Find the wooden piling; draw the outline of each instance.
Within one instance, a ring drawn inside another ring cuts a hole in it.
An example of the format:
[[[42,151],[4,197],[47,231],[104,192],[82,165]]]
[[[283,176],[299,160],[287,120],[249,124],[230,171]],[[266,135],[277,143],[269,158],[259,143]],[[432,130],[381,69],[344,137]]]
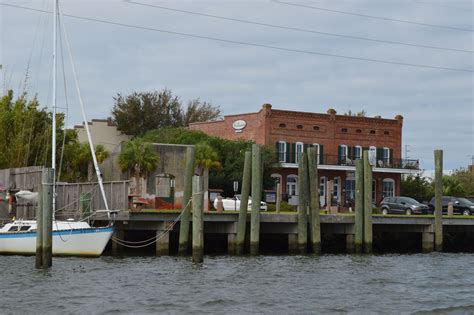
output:
[[[156,244],[156,255],[158,256],[169,255],[169,244],[170,238],[169,231],[166,231],[164,222],[163,225],[163,229],[161,230],[157,230],[156,233],[157,239],[158,237]]]
[[[180,222],[179,242],[178,251],[179,254],[182,255],[186,254],[189,246],[189,238],[190,216],[191,216],[190,211],[191,205],[188,201],[191,199],[192,189],[192,185],[194,172],[195,152],[195,147],[187,147],[186,154],[186,161],[184,179],[184,188],[182,205],[183,207],[183,211]]]
[[[248,209],[248,201],[250,193],[251,180],[252,170],[252,152],[248,151],[245,154],[243,174],[241,193],[241,200],[240,204],[238,221],[237,226],[237,232],[235,244],[235,248],[236,254],[241,255],[244,253],[245,242],[246,226],[247,217]]]
[[[253,143],[252,148],[252,166],[251,164],[252,172],[252,202],[251,215],[250,238],[250,255],[258,255],[259,249],[260,216],[261,197],[262,191],[262,162],[261,149],[259,145]]]
[[[442,251],[443,247],[443,236],[442,213],[442,191],[443,187],[442,183],[443,169],[443,150],[434,150],[435,168],[435,214],[434,212],[435,220],[434,226],[435,234],[435,251]]]
[[[434,247],[434,233],[430,232],[422,232],[422,252],[426,253],[431,252],[433,251]]]
[[[364,227],[363,229],[364,217],[364,161],[360,159],[355,161],[356,169],[355,190],[355,226],[354,247],[354,251],[359,254],[362,250],[363,240]]]
[[[53,186],[54,170],[50,168],[44,168],[42,175],[42,207],[43,213],[42,220],[43,240],[42,245],[43,249],[42,262],[42,267],[46,269],[52,267],[52,230],[53,212],[52,208],[53,200]]]
[[[369,162],[369,154],[367,150],[363,152],[364,166],[364,241],[364,249],[365,253],[371,253],[372,251],[373,238],[372,223],[372,214],[373,210],[372,199],[372,192],[373,188],[372,177],[372,167]]]
[[[321,250],[321,240],[320,219],[319,196],[319,186],[317,164],[317,159],[316,148],[312,147],[307,149],[308,169],[309,188],[310,198],[310,233],[311,249],[313,253],[319,254]]]
[[[309,198],[308,175],[308,161],[307,156],[305,152],[301,152],[301,153],[298,165],[298,187],[299,191],[298,198],[298,223],[297,227],[298,231],[298,249],[299,253],[307,253],[308,227],[308,218]]]
[[[281,207],[281,202],[282,188],[281,183],[277,183],[276,188],[276,213],[280,213]]]
[[[192,261],[195,263],[202,263],[203,261],[204,240],[203,225],[203,200],[204,202],[203,193],[203,178],[200,176],[194,176],[192,186],[192,209],[193,207],[192,216]]]
[[[36,244],[36,253],[35,266],[38,270],[39,269],[43,267],[43,211],[43,204],[42,199],[43,201],[42,193],[43,195],[43,189],[42,185],[39,185],[38,198],[38,209],[36,217],[37,221]]]

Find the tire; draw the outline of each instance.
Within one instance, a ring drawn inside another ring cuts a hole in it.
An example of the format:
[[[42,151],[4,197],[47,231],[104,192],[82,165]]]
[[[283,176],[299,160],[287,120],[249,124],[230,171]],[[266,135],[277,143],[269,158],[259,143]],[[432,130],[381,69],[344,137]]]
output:
[[[383,208],[382,210],[382,214],[385,215],[389,214],[388,213],[388,209],[387,208]]]
[[[406,216],[407,215],[411,215],[412,214],[412,210],[409,208],[408,207],[405,211]]]
[[[467,216],[471,215],[470,211],[468,209],[464,209],[466,210],[463,210],[462,214],[466,216]]]

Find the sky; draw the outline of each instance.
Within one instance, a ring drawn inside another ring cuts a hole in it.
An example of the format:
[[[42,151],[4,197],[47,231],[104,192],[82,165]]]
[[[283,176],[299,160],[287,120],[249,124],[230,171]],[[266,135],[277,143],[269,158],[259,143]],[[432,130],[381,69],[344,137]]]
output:
[[[404,117],[403,136],[403,156],[420,160],[421,168],[429,171],[434,168],[433,149],[444,149],[444,169],[449,170],[470,165],[474,147],[474,2],[467,0],[438,1],[434,0],[338,0],[198,1],[105,0],[85,1],[60,1],[61,13],[129,25],[110,24],[64,16],[61,22],[68,35],[88,119],[109,117],[117,92],[125,95],[135,91],[150,91],[168,88],[184,102],[198,97],[220,107],[225,115],[258,111],[263,103],[272,103],[272,108],[323,113],[333,107],[338,113],[365,110],[369,117],[379,115],[385,118],[394,118],[398,113]],[[25,90],[31,95],[37,94],[42,105],[51,105],[52,41],[52,15],[4,5],[9,4],[51,12],[53,6],[51,0],[0,0],[0,75],[2,92],[11,87],[14,91]],[[63,42],[69,125],[80,124],[82,120],[63,34]],[[58,67],[58,105],[63,112],[66,102],[62,67]],[[361,40],[347,37],[370,38],[378,41]],[[336,34],[340,36],[323,35],[319,32]],[[26,68],[28,73],[25,85]]]

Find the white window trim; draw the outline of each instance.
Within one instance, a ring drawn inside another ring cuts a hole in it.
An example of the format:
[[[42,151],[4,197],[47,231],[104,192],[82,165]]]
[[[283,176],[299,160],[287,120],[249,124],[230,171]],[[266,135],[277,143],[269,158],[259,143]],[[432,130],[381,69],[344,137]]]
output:
[[[390,148],[386,147],[383,147],[383,154],[382,158],[385,163],[389,163],[391,162],[390,159]],[[387,152],[387,156],[386,154]]]
[[[283,160],[278,159],[280,163],[286,163],[287,161],[286,162],[287,150],[287,142],[282,140],[278,141],[278,144],[284,144],[283,159]],[[278,154],[280,153],[279,151]]]
[[[343,156],[345,158],[340,161],[343,163],[348,163],[349,156],[348,155],[348,146],[344,144],[340,145],[343,151]]]
[[[301,153],[304,152],[304,143],[302,142],[296,142],[295,145],[295,163],[298,164],[299,162],[298,146],[301,145]]]
[[[282,175],[277,173],[274,173],[269,176],[272,178],[277,178],[279,179],[280,187],[282,184]]]
[[[288,183],[289,183],[288,179],[290,178],[294,178],[295,180],[296,181],[291,183],[293,184],[294,182],[295,186],[295,196],[298,196],[299,192],[298,185],[298,175],[291,174],[286,177],[286,188],[288,188]],[[286,192],[289,195],[288,189]]]
[[[391,178],[384,178],[382,184],[382,194],[384,197],[394,197],[395,195],[396,188],[395,185],[395,180]],[[393,187],[392,194],[389,196],[390,195],[385,195],[384,184],[385,183],[391,183],[393,184],[392,189]]]
[[[357,159],[362,159],[363,155],[363,151],[362,146],[358,145],[357,145],[353,148],[355,148],[354,151],[355,151],[354,154],[354,158]],[[357,158],[356,153],[356,149],[359,149],[360,150],[360,154]]]

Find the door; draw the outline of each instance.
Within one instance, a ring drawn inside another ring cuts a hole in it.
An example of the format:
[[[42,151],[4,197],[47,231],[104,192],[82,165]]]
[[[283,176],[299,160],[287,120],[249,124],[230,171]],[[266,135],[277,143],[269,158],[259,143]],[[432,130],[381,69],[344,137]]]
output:
[[[326,177],[321,177],[320,180],[320,187],[319,191],[320,199],[320,206],[324,206],[326,202]]]

